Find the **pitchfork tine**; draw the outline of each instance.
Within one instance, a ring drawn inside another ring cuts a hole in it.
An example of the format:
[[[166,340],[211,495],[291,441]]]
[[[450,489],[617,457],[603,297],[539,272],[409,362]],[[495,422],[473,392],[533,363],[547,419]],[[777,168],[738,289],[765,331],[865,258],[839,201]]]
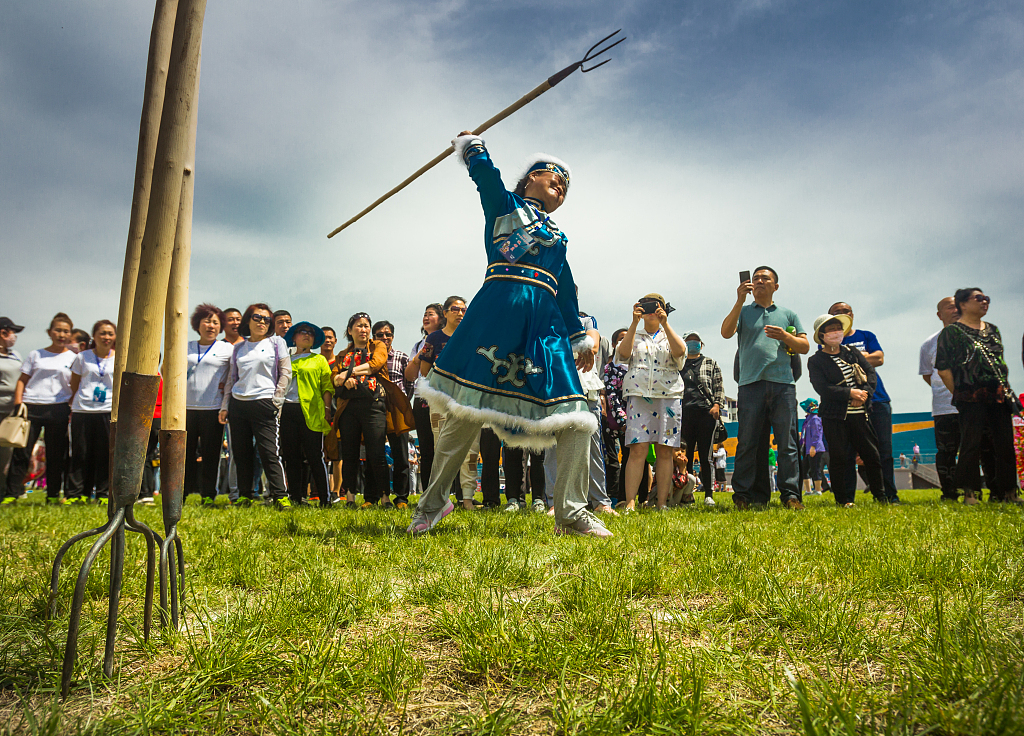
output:
[[[586,72],[591,71],[608,62],[610,58],[588,69],[584,69],[582,65],[598,56],[607,52],[624,41],[626,37],[620,39],[608,46],[595,51],[597,47],[609,40],[622,31],[619,29],[600,40],[591,47],[583,58],[579,63],[580,68],[582,72]]]

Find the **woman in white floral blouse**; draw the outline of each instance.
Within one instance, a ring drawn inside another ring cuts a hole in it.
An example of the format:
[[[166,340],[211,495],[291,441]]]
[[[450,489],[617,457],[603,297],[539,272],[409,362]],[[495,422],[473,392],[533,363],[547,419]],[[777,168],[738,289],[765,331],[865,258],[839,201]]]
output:
[[[668,312],[673,310],[660,294],[648,294],[634,305],[631,325],[617,349],[617,357],[629,366],[621,390],[627,401],[626,442],[631,448],[625,471],[626,512],[634,510],[636,495],[649,445],[653,443],[656,451],[657,507],[664,509],[672,486],[673,448],[680,447],[681,407],[683,381],[680,375],[686,351],[684,342],[668,323]],[[637,327],[642,319],[645,328],[638,332]]]

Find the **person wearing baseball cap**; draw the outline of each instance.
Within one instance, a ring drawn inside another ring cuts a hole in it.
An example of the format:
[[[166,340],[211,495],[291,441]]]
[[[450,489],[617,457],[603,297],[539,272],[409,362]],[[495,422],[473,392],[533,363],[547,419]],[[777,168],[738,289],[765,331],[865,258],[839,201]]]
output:
[[[22,357],[14,349],[18,334],[25,328],[15,324],[9,317],[0,317],[0,419],[9,415],[14,407],[14,394],[21,372]],[[6,472],[14,448],[6,447],[0,447],[0,495],[6,487]],[[3,503],[13,503],[16,499],[12,496],[9,501],[4,497]]]
[[[724,382],[721,369],[715,360],[702,354],[704,343],[698,332],[685,333],[686,357],[681,373],[684,381],[684,390],[682,401],[681,439],[691,450],[687,455],[688,461],[687,472],[692,474],[695,455],[700,455],[700,476],[705,496],[704,505],[714,506],[713,457],[715,436],[717,432],[722,408],[725,404]]]
[[[812,386],[822,399],[818,412],[821,419],[825,442],[830,451],[830,477],[837,506],[853,507],[856,488],[849,483],[848,468],[856,453],[861,457],[869,490],[879,503],[888,503],[876,435],[868,414],[877,379],[874,369],[857,347],[843,344],[843,339],[852,329],[852,319],[846,314],[824,314],[815,319],[812,334],[814,341],[823,347],[808,360],[808,373]]]
[[[19,333],[24,329],[24,326],[16,325],[10,318],[3,316],[5,317],[0,317],[0,335],[6,332]]]

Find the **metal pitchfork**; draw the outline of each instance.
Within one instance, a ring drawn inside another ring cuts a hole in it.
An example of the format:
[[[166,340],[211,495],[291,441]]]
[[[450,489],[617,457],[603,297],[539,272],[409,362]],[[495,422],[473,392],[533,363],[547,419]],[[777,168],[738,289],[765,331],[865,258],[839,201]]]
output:
[[[72,604],[62,672],[62,696],[67,697],[76,660],[80,621],[89,573],[103,547],[111,541],[109,601],[104,660],[104,675],[112,676],[116,627],[124,567],[126,530],[142,534],[147,540],[147,572],[144,617],[144,638],[148,641],[151,628],[157,553],[163,543],[159,535],[146,525],[135,519],[133,507],[139,492],[139,482],[152,422],[152,415],[160,377],[125,373],[122,377],[120,400],[121,431],[113,430],[111,436],[111,480],[107,523],[100,527],[77,534],[67,541],[57,553],[52,569],[49,612],[51,617],[55,615],[61,562],[67,551],[78,541],[99,535],[86,555],[77,578]],[[129,452],[114,453],[114,446],[131,447]]]
[[[608,63],[610,58],[586,68],[583,66],[626,40],[625,36],[599,49],[597,48],[621,32],[620,29],[600,40],[589,49],[582,59],[568,66],[549,78],[517,101],[483,123],[472,131],[474,135],[478,135],[511,115],[565,79],[578,69],[584,73],[592,71]],[[433,159],[359,213],[328,234],[329,239],[364,216],[449,156],[455,149],[450,145],[446,150]]]

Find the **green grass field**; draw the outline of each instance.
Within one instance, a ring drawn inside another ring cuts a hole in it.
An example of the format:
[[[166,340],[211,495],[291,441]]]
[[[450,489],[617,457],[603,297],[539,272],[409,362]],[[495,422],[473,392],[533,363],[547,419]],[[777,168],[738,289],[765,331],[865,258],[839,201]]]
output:
[[[458,511],[428,538],[407,539],[408,512],[198,508],[190,498],[181,525],[188,575],[183,631],[141,641],[144,545],[131,534],[114,679],[106,680],[101,671],[108,557],[102,555],[88,587],[75,685],[67,701],[56,699],[72,588],[85,547],[79,546],[66,558],[57,620],[45,619],[50,563],[63,540],[106,517],[98,507],[49,508],[26,502],[0,509],[0,733],[165,734],[474,734],[591,733],[1024,734],[1024,526],[1020,510],[992,504],[971,508],[937,503],[938,491],[903,492],[902,507],[877,507],[864,497],[856,510],[836,509],[830,497],[809,500],[807,511],[735,512],[724,494],[718,507],[642,513],[609,522],[614,539],[554,538],[549,516]],[[160,508],[139,508],[139,517],[161,531]]]

